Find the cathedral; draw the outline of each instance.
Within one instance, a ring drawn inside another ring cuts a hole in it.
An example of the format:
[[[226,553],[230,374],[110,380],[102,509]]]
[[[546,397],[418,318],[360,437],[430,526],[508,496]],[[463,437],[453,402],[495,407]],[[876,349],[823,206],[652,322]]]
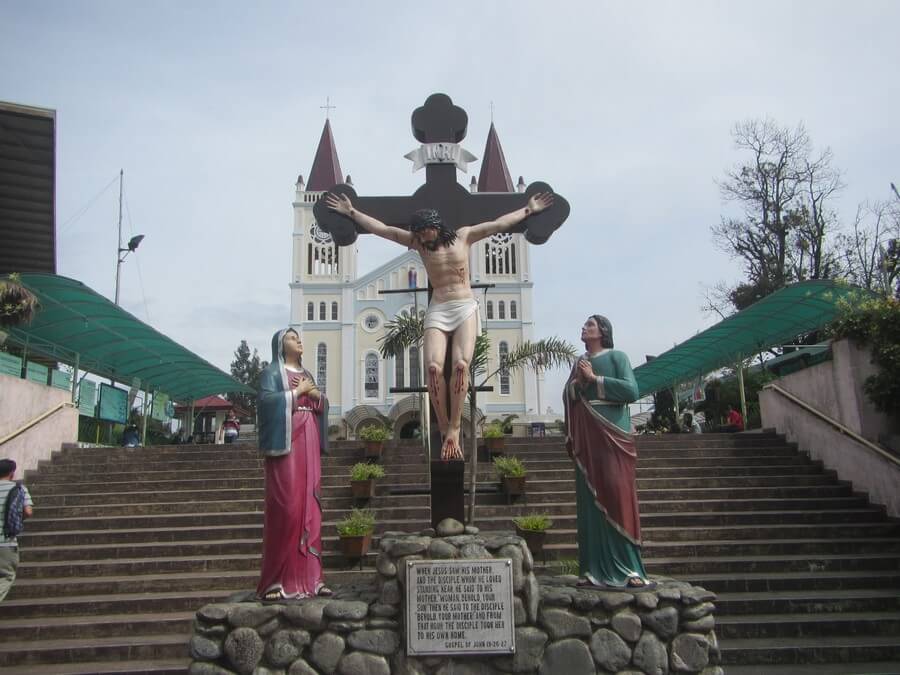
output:
[[[411,437],[417,432],[424,395],[395,392],[391,389],[422,386],[423,378],[422,358],[417,347],[411,346],[401,358],[383,358],[378,349],[388,321],[404,313],[424,312],[428,294],[396,291],[427,286],[428,278],[418,253],[410,249],[364,275],[358,275],[358,244],[340,247],[316,224],[312,208],[321,195],[335,185],[352,180],[342,173],[330,121],[326,120],[308,179],[297,178],[294,208],[290,325],[300,332],[304,346],[304,365],[316,376],[318,387],[330,401],[329,426],[338,428],[337,434],[352,438],[364,424],[390,418],[395,437]],[[491,284],[490,288],[472,289],[479,302],[481,323],[491,342],[487,373],[497,370],[505,355],[522,342],[535,339],[532,304],[533,287],[529,259],[529,246],[522,234],[501,233],[473,246],[470,255],[471,284]],[[540,415],[543,374],[532,370],[501,371],[488,382],[494,391],[479,393],[477,419],[493,420],[516,414],[521,422]],[[491,123],[477,181],[472,177],[471,192],[524,192],[524,179],[513,185],[496,129]],[[464,410],[464,429],[468,428],[470,411]]]

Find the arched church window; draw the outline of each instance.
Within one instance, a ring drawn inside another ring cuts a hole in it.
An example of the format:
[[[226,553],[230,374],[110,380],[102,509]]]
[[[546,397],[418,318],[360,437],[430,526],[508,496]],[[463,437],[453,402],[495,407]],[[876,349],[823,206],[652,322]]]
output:
[[[498,303],[498,318],[502,320],[506,318],[505,306],[505,302],[501,300]]]
[[[404,365],[404,355],[401,354],[395,357],[395,386],[399,387],[403,387],[405,378]]]
[[[307,305],[307,320],[309,321],[313,321],[314,319],[314,303],[310,302]]]
[[[327,370],[327,345],[324,343],[319,343],[317,349],[317,379],[316,379],[318,388],[322,394],[326,394]]]
[[[487,301],[486,306],[486,318],[492,320],[494,317],[494,310],[493,301]]]
[[[513,300],[514,301],[510,301],[510,319],[517,319],[517,302]]]
[[[378,358],[373,352],[366,355],[364,364],[364,394],[366,398],[377,398],[379,393],[378,370]]]
[[[320,302],[319,307],[319,320],[323,320],[322,321],[326,320],[326,303],[324,302]]]
[[[510,378],[509,371],[506,367],[506,363],[509,351],[507,342],[501,341],[499,344],[498,350],[499,362],[501,367],[499,372],[500,388],[500,395],[510,395]]]
[[[492,235],[485,244],[485,273],[492,275],[511,275],[516,273],[515,248],[513,241],[513,235],[507,232]]]
[[[410,346],[409,351],[410,386],[416,386],[421,384],[420,368],[419,363],[419,351],[417,346]]]
[[[337,275],[339,270],[339,257],[330,234],[322,230],[315,221],[310,228],[310,240],[307,251],[307,267],[309,275]]]
[[[338,320],[338,303],[336,302],[332,302],[331,305],[331,320],[335,321]]]

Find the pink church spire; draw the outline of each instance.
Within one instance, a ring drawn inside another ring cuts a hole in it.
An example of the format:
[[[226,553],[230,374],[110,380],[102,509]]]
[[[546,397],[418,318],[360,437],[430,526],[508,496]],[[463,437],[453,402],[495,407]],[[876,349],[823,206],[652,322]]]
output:
[[[489,131],[481,165],[477,187],[478,192],[514,192],[513,184],[501,145],[495,127],[492,121]]]
[[[306,188],[307,191],[325,191],[344,181],[329,120],[326,119]]]

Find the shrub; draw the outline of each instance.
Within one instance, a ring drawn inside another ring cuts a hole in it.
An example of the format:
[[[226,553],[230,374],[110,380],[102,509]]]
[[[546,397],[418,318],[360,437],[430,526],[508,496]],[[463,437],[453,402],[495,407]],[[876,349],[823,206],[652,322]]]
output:
[[[518,415],[512,414],[504,417],[501,423],[501,427],[504,434],[512,434],[513,430],[512,422],[514,419],[518,419]]]
[[[351,470],[351,480],[356,481],[372,479],[379,479],[385,476],[384,468],[380,464],[362,463],[356,463]]]
[[[370,425],[363,428],[359,433],[359,438],[364,441],[369,442],[383,442],[387,440],[391,437],[391,431],[387,428],[381,425]]]
[[[496,472],[502,477],[522,477],[526,475],[526,470],[524,465],[516,456],[504,456],[500,457],[495,457],[493,460]]]
[[[546,514],[533,514],[513,518],[513,521],[519,529],[538,532],[542,532],[550,528],[553,524],[551,519]]]
[[[5,280],[0,280],[0,327],[6,328],[12,326],[29,324],[40,307],[39,301],[28,289],[21,285],[21,280],[18,274],[13,273],[8,275]]]
[[[373,531],[375,523],[375,517],[373,512],[367,509],[360,509],[354,508],[349,516],[337,523],[337,531],[340,536],[359,536],[371,533]]]
[[[483,435],[485,439],[494,438],[500,438],[504,437],[504,432],[502,426],[498,423],[492,423],[485,427]]]

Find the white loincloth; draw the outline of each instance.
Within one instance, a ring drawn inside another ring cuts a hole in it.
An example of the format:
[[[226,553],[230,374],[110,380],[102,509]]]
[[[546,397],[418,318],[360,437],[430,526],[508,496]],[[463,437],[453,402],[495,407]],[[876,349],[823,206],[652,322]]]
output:
[[[453,332],[475,312],[476,318],[476,334],[481,333],[480,320],[480,314],[478,310],[478,302],[473,298],[469,299],[430,304],[426,311],[424,322],[424,329],[435,328],[448,333]]]

